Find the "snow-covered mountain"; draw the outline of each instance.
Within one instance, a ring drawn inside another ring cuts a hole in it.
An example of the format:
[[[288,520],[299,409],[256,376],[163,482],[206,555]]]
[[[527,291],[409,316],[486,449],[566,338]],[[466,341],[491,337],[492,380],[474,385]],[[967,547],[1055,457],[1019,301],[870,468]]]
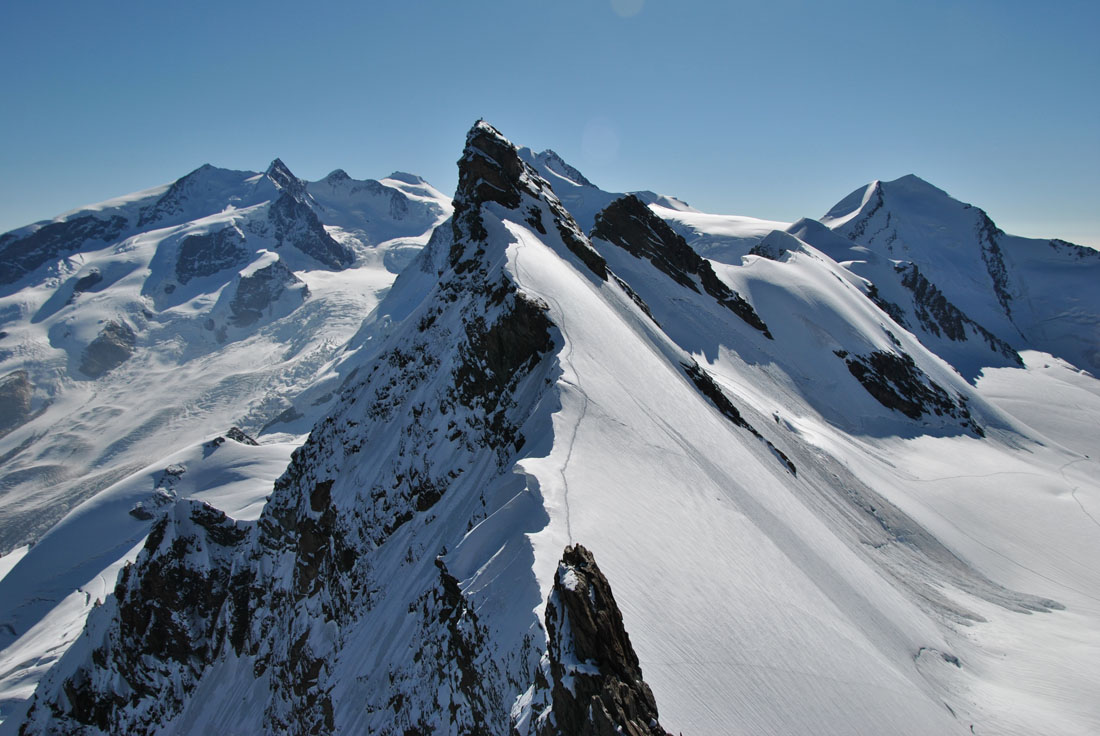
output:
[[[0,236],[0,371],[11,406],[3,422],[4,495],[0,502],[0,548],[38,537],[76,503],[134,471],[171,447],[191,443],[236,424],[255,434],[289,407],[284,397],[310,382],[355,330],[380,293],[450,210],[449,201],[421,180],[401,173],[380,181],[355,182],[339,171],[314,184],[299,180],[277,159],[263,175],[204,166],[170,185],[87,208]],[[305,432],[313,419],[290,430]]]
[[[283,415],[254,446],[249,435],[278,415],[251,422],[210,411],[204,438],[182,441],[70,513],[0,578],[0,592],[18,601],[1,661],[11,684],[0,732],[43,733],[793,733],[1092,733],[1100,723],[1093,696],[1100,681],[1100,549],[1096,441],[1081,430],[1100,416],[1100,383],[1077,367],[1091,340],[1067,326],[1093,308],[1058,244],[1041,258],[998,231],[969,231],[968,209],[921,181],[872,185],[887,194],[847,198],[821,222],[777,223],[695,212],[673,198],[605,193],[550,151],[533,155],[481,121],[467,135],[453,207],[426,208],[419,235],[373,234],[372,222],[439,201],[420,181],[401,174],[378,183],[349,182],[339,172],[307,185],[273,167],[265,176],[279,196],[225,212],[242,240],[264,238],[247,261],[223,266],[220,293],[187,312],[218,351],[265,334],[261,324],[333,340],[323,358],[299,370],[284,351]],[[307,212],[361,264],[388,248],[417,253],[379,302],[342,316],[339,333],[299,315],[329,286],[364,269],[342,267],[339,248],[318,245]],[[163,350],[134,318],[103,323],[99,363],[131,347],[134,355],[92,382],[154,380],[144,363]],[[149,279],[167,269],[145,266],[141,289],[157,315],[194,303],[174,295],[214,275]],[[237,236],[182,220],[195,230],[189,263],[229,263]],[[4,395],[33,414],[40,377],[10,369]],[[1052,302],[1043,303],[1032,271],[1067,275]],[[32,602],[36,572],[56,570],[49,595],[64,606]],[[84,308],[83,271],[72,270],[70,315]],[[318,420],[276,481],[298,426]],[[262,308],[240,284],[264,274]],[[897,235],[880,241],[870,224],[880,213]],[[160,262],[177,265],[184,248],[177,244]],[[25,276],[21,290],[41,289],[42,276]],[[922,233],[942,210],[942,229]],[[77,561],[73,539],[89,547]]]
[[[913,175],[888,182],[875,182],[852,193],[831,209],[820,222],[843,238],[831,238],[818,223],[803,220],[793,225],[790,231],[817,246],[875,285],[875,297],[883,307],[968,377],[974,377],[984,366],[1020,364],[1016,350],[1033,349],[1048,352],[1094,374],[1100,367],[1100,297],[1095,286],[1100,279],[1100,252],[1063,241],[1029,239],[1004,234],[981,209],[954,200],[948,194]]]
[[[336,173],[319,182],[301,182],[277,159],[264,174],[202,167],[169,185],[83,209],[0,236],[0,545],[4,552],[38,541],[0,585],[0,649],[24,643],[0,657],[0,710],[10,698],[28,697],[35,683],[27,675],[45,668],[77,633],[71,622],[28,645],[26,636],[80,587],[89,587],[148,533],[153,521],[126,514],[139,504],[157,500],[160,485],[146,479],[178,463],[170,457],[181,451],[203,454],[197,448],[237,425],[252,436],[267,430],[261,465],[248,464],[260,500],[289,460],[289,454],[331,401],[315,391],[301,401],[302,391],[340,381],[332,367],[368,312],[450,209],[450,201],[420,179],[401,173],[379,181],[357,181]],[[203,485],[212,488],[238,473],[228,467]],[[126,506],[113,522],[103,521],[103,507]],[[46,532],[74,508],[64,526]],[[91,606],[83,595],[77,613]]]

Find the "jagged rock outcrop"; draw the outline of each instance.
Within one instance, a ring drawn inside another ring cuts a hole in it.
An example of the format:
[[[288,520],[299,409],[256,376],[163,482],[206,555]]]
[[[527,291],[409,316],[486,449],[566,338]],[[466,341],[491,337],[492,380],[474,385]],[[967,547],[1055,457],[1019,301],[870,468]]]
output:
[[[325,228],[311,206],[311,199],[304,182],[293,175],[281,160],[275,159],[265,174],[275,185],[280,192],[278,198],[268,208],[267,226],[260,233],[274,239],[278,248],[290,245],[332,270],[341,270],[353,265],[356,256],[350,248],[334,239]]]
[[[666,736],[667,732],[660,726],[655,699],[643,676],[609,583],[597,565],[591,552],[581,545],[567,546],[559,564],[546,606],[545,617],[548,646],[534,684],[516,709],[513,734],[520,736]]]
[[[80,371],[91,378],[99,378],[127,361],[133,354],[137,337],[133,329],[126,322],[111,320],[104,327],[97,336],[87,347],[83,353]]]
[[[296,199],[301,200],[306,196],[306,183],[295,176],[281,159],[277,158],[272,161],[265,174],[280,190],[289,194]]]
[[[0,237],[0,285],[13,283],[28,273],[52,260],[77,252],[89,241],[111,242],[126,230],[128,224],[126,218],[115,215],[104,219],[90,214],[58,222],[53,222],[34,229],[30,234],[20,237],[13,233],[8,233]]]
[[[56,696],[35,700],[21,733],[83,734],[88,733],[149,734],[174,715],[227,635],[226,628],[217,615],[229,593],[230,571],[249,526],[227,518],[224,513],[198,501],[180,501],[153,527],[135,564],[122,569],[112,598],[91,613],[86,629],[99,637],[94,645],[85,638],[89,657],[57,683]]]
[[[696,253],[668,224],[658,217],[636,195],[627,195],[616,200],[597,215],[591,235],[592,239],[605,241],[624,249],[635,257],[647,260],[678,283],[698,293],[700,289],[771,340],[772,336],[762,319],[745,299],[719,279],[708,262]]]
[[[299,298],[303,300],[309,296],[308,287],[279,259],[272,263],[240,279],[230,306],[234,326],[243,327],[253,324],[292,287],[297,287]]]
[[[850,372],[877,401],[888,408],[898,411],[913,419],[918,419],[927,414],[952,417],[958,420],[960,425],[980,437],[984,436],[984,430],[973,419],[967,406],[968,399],[960,394],[954,398],[944,389],[920,370],[910,355],[883,351],[875,351],[865,356],[851,355],[844,351],[836,351],[837,355],[845,362]]]
[[[459,192],[468,192],[467,196],[456,195],[453,222],[456,243],[460,242],[463,234],[476,242],[484,241],[487,235],[479,209],[482,203],[494,202],[510,209],[519,208],[524,194],[542,201],[549,209],[553,225],[565,245],[591,272],[605,282],[608,277],[606,262],[592,246],[553,192],[549,184],[521,159],[513,145],[488,123],[480,120],[469,133],[463,158],[459,162]],[[532,207],[526,218],[528,224],[543,235],[547,231],[537,207]],[[452,249],[451,265],[461,266],[463,250]]]
[[[266,234],[275,240],[278,248],[289,245],[310,256],[325,266],[335,270],[341,270],[350,267],[355,259],[354,253],[346,246],[338,242],[329,235],[313,210],[303,201],[297,198],[289,191],[284,191],[275,202],[271,204],[267,217],[272,230]]]
[[[925,330],[937,336],[942,335],[953,341],[966,341],[968,337],[968,329],[985,342],[991,350],[1019,365],[1024,364],[1018,353],[1011,346],[971,319],[947,299],[940,290],[925,277],[914,262],[895,265],[895,269],[900,276],[902,285],[912,292],[916,317]]]
[[[225,433],[227,438],[242,444],[252,446],[258,446],[259,443],[252,437],[239,428],[240,427],[233,426]]]
[[[187,284],[190,280],[213,275],[224,269],[242,265],[249,255],[244,246],[244,239],[236,228],[228,227],[213,232],[187,236],[180,243],[175,268],[176,279],[182,284]]]

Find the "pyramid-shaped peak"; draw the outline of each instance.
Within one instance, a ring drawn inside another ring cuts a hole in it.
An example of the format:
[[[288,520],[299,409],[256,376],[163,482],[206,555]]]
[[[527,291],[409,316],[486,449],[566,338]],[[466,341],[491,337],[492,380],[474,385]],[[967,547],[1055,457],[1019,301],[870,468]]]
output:
[[[305,184],[292,173],[286,165],[280,158],[275,158],[266,171],[265,176],[273,182],[277,188],[290,194],[295,197],[300,197],[305,192]]]
[[[535,156],[535,160],[551,171],[569,180],[578,185],[582,186],[595,188],[595,185],[589,180],[577,169],[564,160],[561,156],[551,149],[546,149]]]
[[[951,197],[946,192],[918,176],[914,174],[908,174],[894,180],[881,183],[888,193],[904,193],[920,195],[930,195],[946,197]]]
[[[266,171],[267,175],[293,176],[289,169],[281,159],[277,157],[271,163]]]
[[[478,119],[467,133],[467,146],[469,146],[472,140],[479,137],[486,136],[497,139],[510,146],[513,144],[495,127],[483,119]]]
[[[495,128],[483,120],[478,120],[468,132],[462,158],[459,162],[459,180],[455,200],[468,200],[472,203],[495,201],[511,209],[519,205],[519,190],[525,188],[523,181],[526,177],[525,165],[520,158],[515,146]]]

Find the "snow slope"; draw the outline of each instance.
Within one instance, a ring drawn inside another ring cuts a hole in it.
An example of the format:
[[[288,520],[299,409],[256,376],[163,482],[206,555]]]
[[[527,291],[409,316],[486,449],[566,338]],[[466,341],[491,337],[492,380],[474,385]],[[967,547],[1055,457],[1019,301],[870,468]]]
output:
[[[1100,722],[1093,695],[1100,684],[1100,581],[1089,563],[1100,551],[1091,516],[1100,499],[1093,461],[1060,441],[1074,428],[1049,417],[1025,388],[1039,381],[1068,397],[1097,394],[1095,378],[1063,369],[996,367],[973,384],[868,296],[869,284],[825,249],[786,234],[770,235],[734,264],[704,260],[642,198],[592,212],[591,239],[570,215],[563,188],[489,125],[478,122],[467,136],[452,221],[439,229],[350,343],[356,349],[339,364],[345,387],[280,478],[257,521],[226,519],[188,500],[171,505],[109,600],[92,612],[86,632],[42,680],[25,722],[28,732],[198,733],[208,731],[501,733],[535,721],[528,692],[549,642],[541,622],[565,546],[581,543],[599,558],[666,729],[688,733],[1094,733]],[[584,189],[583,176],[556,163],[556,175]],[[175,590],[150,585],[167,575],[181,581]]]

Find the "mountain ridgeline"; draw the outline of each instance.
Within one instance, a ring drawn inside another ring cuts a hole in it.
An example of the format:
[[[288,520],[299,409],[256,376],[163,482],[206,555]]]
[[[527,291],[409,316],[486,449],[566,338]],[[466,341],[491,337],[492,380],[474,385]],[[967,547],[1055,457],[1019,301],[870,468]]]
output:
[[[551,150],[535,155],[481,120],[467,134],[452,203],[408,173],[363,183],[338,170],[317,183],[297,179],[278,158],[263,175],[204,167],[158,191],[0,237],[6,296],[42,294],[37,314],[10,327],[27,346],[36,338],[58,351],[54,365],[113,397],[178,356],[178,369],[225,376],[107,453],[85,449],[105,475],[89,494],[125,498],[127,547],[108,556],[121,570],[48,669],[0,731],[23,734],[357,733],[540,736],[667,736],[667,732],[960,733],[1004,723],[989,688],[982,625],[1061,620],[1062,601],[999,583],[921,503],[911,451],[941,447],[944,477],[968,478],[952,453],[1017,461],[1044,446],[977,385],[982,369],[1023,367],[1022,351],[1042,349],[1088,368],[1098,341],[1073,332],[1100,314],[1085,284],[1100,264],[1087,248],[1007,237],[980,212],[913,178],[874,184],[843,199],[826,217],[749,237],[727,221],[720,234],[744,251],[730,264],[698,254],[682,233],[709,217],[670,197],[603,192]],[[233,431],[197,445],[191,465],[237,462],[277,441],[301,443],[249,513],[216,505],[214,495],[178,493],[174,485],[202,473],[179,464],[118,464],[189,419],[233,423]],[[41,367],[18,365],[13,350],[0,365],[0,452],[25,475],[58,452],[42,445],[53,426],[80,437],[51,412],[52,403],[84,406],[80,427],[115,418],[90,391],[69,399]],[[0,620],[16,644],[48,613],[38,602],[0,607]],[[59,540],[47,536],[23,561],[57,566]],[[1061,279],[1060,306],[1045,306],[1034,290],[1045,277]],[[922,246],[926,220],[939,212],[951,233]],[[0,592],[38,590],[17,565]],[[152,496],[119,481],[157,469]],[[65,519],[72,531],[97,508],[93,499]],[[262,380],[245,370],[261,356],[272,364]]]

